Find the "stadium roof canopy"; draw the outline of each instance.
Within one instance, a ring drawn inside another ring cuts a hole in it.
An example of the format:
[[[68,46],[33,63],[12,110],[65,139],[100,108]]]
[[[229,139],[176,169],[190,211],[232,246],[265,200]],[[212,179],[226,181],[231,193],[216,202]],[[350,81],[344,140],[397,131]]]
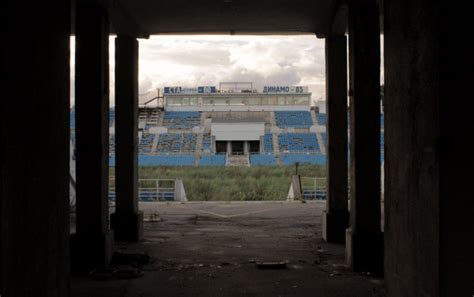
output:
[[[331,33],[342,33],[346,31],[347,8],[344,0],[202,0],[198,1],[182,0],[110,0],[112,33],[126,34],[144,38],[154,34],[315,34],[321,37]]]

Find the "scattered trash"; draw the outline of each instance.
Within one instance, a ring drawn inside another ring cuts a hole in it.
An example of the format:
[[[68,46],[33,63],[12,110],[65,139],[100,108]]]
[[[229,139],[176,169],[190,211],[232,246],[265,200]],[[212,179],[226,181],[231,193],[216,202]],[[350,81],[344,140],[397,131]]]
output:
[[[260,269],[286,269],[287,267],[287,263],[282,261],[278,262],[260,262],[256,263],[257,268]]]

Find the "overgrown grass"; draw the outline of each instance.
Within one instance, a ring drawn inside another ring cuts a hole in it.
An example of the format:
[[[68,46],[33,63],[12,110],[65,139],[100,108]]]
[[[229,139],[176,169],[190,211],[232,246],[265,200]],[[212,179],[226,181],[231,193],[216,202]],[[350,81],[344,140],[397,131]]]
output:
[[[295,172],[295,166],[254,166],[252,167],[139,167],[139,175],[140,179],[168,179],[181,178],[184,184],[188,200],[193,201],[232,201],[285,200],[288,192],[292,176]],[[326,171],[324,166],[314,165],[300,165],[298,171],[301,176],[312,177],[326,177]],[[114,171],[112,167],[111,176],[113,177]]]

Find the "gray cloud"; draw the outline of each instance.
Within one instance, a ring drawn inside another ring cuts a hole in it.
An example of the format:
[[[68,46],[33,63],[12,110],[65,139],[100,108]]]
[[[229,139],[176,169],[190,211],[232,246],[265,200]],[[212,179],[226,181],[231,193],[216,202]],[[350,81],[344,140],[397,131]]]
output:
[[[313,93],[313,99],[324,98],[325,87],[324,40],[316,39],[313,35],[305,36],[154,36],[146,40],[140,40],[139,93],[144,94],[166,86],[180,86],[217,85],[221,82],[230,81],[252,81],[255,87],[262,87],[266,85],[307,85]],[[114,106],[114,37],[110,38],[110,93],[111,105]],[[74,70],[74,62],[71,58],[71,70]],[[70,46],[74,47],[73,39]],[[74,55],[73,48],[70,54]],[[71,97],[73,101],[74,92]],[[73,74],[71,79],[73,83]]]

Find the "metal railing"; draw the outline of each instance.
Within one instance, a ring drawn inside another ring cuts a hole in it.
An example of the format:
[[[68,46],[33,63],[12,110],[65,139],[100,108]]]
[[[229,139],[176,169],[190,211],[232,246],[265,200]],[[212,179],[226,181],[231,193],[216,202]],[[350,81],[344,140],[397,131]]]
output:
[[[327,193],[326,182],[326,178],[324,177],[301,177],[301,184],[303,197],[304,199],[313,200],[325,200],[326,198]]]
[[[138,190],[138,197],[140,201],[174,201],[175,199],[176,188],[175,179],[139,179]],[[115,201],[116,196],[115,179],[110,179],[109,188],[109,198],[111,201]]]

